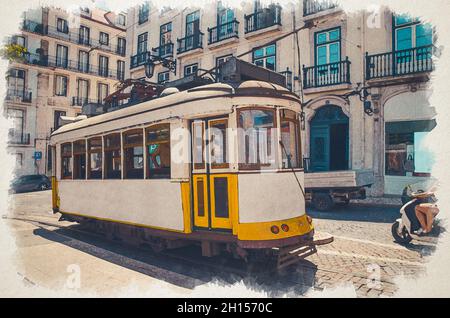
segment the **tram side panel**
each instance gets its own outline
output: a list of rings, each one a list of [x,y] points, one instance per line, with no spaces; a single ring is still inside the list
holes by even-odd
[[[173,183],[168,180],[91,180],[87,181],[67,180],[59,180],[58,189],[60,200],[60,211],[64,213],[90,217],[97,219],[160,229],[184,232],[183,209],[181,199],[181,190],[180,183]]]

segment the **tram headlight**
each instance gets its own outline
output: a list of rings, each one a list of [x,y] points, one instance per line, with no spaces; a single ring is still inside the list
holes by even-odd
[[[312,225],[313,221],[313,219],[309,216],[307,214],[306,218],[309,224]]]
[[[274,234],[278,234],[279,232],[280,231],[278,226],[274,225],[271,227],[271,232]]]
[[[289,226],[287,224],[283,224],[282,223],[281,228],[284,232],[288,232],[289,230]]]

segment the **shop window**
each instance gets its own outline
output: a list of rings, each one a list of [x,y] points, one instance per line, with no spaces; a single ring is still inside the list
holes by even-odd
[[[143,129],[139,129],[123,133],[123,137],[125,162],[124,163],[124,179],[143,179],[144,164],[143,157]]]
[[[102,179],[102,141],[101,137],[96,137],[88,140],[88,179]]]
[[[385,174],[391,176],[402,176],[429,177],[431,172],[432,165],[434,164],[434,158],[433,154],[426,145],[425,141],[429,133],[437,124],[434,120],[399,122],[386,123],[386,151],[385,156],[386,160],[385,165],[386,165]]]
[[[61,175],[62,179],[72,179],[72,145],[71,143],[61,144]]]
[[[146,177],[151,179],[170,178],[170,165],[171,161],[170,152],[170,128],[169,124],[161,124],[146,129],[146,141],[147,163],[147,173]]]
[[[85,140],[80,140],[73,143],[73,160],[74,164],[73,171],[73,179],[85,179],[86,177],[86,144]]]
[[[120,133],[115,133],[117,134],[112,134],[104,137],[104,143],[105,165],[105,179],[121,179],[121,142]]]

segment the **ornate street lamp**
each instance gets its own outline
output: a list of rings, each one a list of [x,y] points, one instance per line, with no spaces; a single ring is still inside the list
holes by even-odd
[[[162,58],[156,55],[150,55],[147,59],[147,61],[144,66],[145,68],[145,73],[147,78],[149,78],[153,77],[154,73],[155,66],[155,62],[157,62],[161,64],[175,74],[176,74],[176,61],[164,58]]]

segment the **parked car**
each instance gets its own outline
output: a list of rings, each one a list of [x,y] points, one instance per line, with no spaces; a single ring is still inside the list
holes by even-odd
[[[15,178],[11,184],[11,190],[16,193],[24,192],[37,191],[42,191],[51,189],[51,182],[46,175],[26,175]]]

